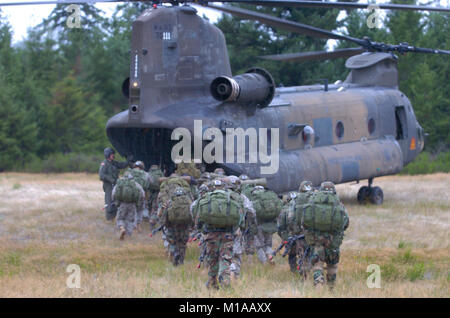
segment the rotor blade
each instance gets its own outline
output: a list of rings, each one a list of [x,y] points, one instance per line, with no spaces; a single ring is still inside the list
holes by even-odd
[[[371,4],[358,3],[350,2],[333,2],[311,1],[281,0],[229,0],[219,1],[227,4],[227,2],[234,3],[238,3],[258,5],[276,6],[291,7],[299,7],[322,8],[333,8],[345,10],[346,9],[367,9]],[[389,4],[372,4],[380,9],[397,10],[431,11],[450,12],[450,8],[415,5]],[[213,2],[211,1],[203,1],[206,2]]]
[[[292,53],[273,55],[260,56],[260,58],[269,60],[282,61],[294,61],[299,62],[303,61],[318,60],[332,59],[341,58],[345,57],[345,58],[362,53],[366,51],[364,48],[360,47],[361,48],[351,48],[339,49],[332,51],[326,51],[304,52]]]
[[[115,0],[70,0],[66,1],[62,0],[50,0],[46,1],[37,1],[15,2],[4,2],[0,3],[0,7],[5,6],[9,6],[30,5],[43,5],[47,4],[51,5],[64,4],[87,4],[104,3],[108,3],[123,2],[125,1]]]
[[[292,21],[286,20],[269,15],[236,7],[224,6],[219,6],[209,4],[205,6],[246,19],[255,20],[276,28],[280,28],[292,32],[306,35],[308,36],[329,39],[345,40],[353,42],[363,46],[368,43],[366,41],[348,36],[338,34],[318,28]]]
[[[380,50],[387,52],[387,51],[398,52],[402,54],[409,52],[417,53],[421,53],[438,54],[450,55],[450,51],[437,49],[424,48],[412,46],[406,43],[402,43],[398,45],[392,45],[381,43],[372,43],[373,46],[375,50],[382,51]]]

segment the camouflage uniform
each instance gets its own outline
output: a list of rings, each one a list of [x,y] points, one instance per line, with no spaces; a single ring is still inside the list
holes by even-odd
[[[243,234],[243,248],[246,255],[251,255],[255,254],[255,238],[257,233],[257,229],[256,212],[254,216],[251,219],[254,223],[252,227],[252,230],[245,231]],[[245,184],[247,185],[242,185],[240,189],[240,192],[248,198],[249,193],[251,193],[251,190],[255,187],[252,185]],[[248,180],[248,177],[245,175],[241,175],[239,178],[242,180]]]
[[[262,263],[266,263],[268,261],[272,262],[273,254],[272,246],[273,244],[272,240],[273,234],[273,232],[269,232],[265,231],[264,226],[265,225],[258,225],[258,229],[257,234],[255,237],[255,246],[257,250],[257,254],[258,258]]]
[[[241,270],[242,256],[244,248],[244,237],[243,233],[248,233],[252,234],[256,233],[257,224],[256,223],[256,214],[254,209],[252,203],[245,195],[241,194],[244,204],[245,222],[245,230],[242,232],[240,228],[235,233],[235,237],[233,245],[233,255],[232,260],[231,271],[237,278],[240,274]]]
[[[289,234],[290,236],[304,234],[304,230],[300,227],[295,219],[294,206],[299,205],[306,204],[309,200],[310,197],[313,192],[312,189],[312,184],[308,181],[306,181],[301,184],[299,191],[300,191],[296,197],[291,203],[287,212],[287,221]],[[307,278],[306,277],[311,268],[310,260],[305,258],[306,255],[304,255],[308,246],[306,240],[297,241],[295,245],[295,249],[292,249],[289,254],[289,263],[292,271],[294,272],[298,271],[303,278]],[[302,260],[301,266],[297,266],[293,264],[298,264],[298,260]]]
[[[119,169],[123,169],[127,167],[129,163],[127,162],[118,162],[114,160],[104,159],[100,165],[99,170],[99,177],[102,182],[103,180],[103,189],[105,194],[104,198],[105,206],[105,216],[107,220],[111,220],[115,217],[117,212],[117,208],[114,203],[112,199],[112,194],[113,188],[118,179],[119,173]],[[105,158],[107,153],[107,149],[111,149],[106,147],[105,152]],[[114,152],[110,153],[114,155]]]
[[[137,202],[129,203],[119,201],[115,199],[115,193],[116,187],[113,188],[112,196],[117,203],[118,207],[118,211],[116,220],[116,224],[119,229],[124,228],[126,234],[130,236],[136,226],[136,216],[138,203],[142,200],[145,195],[144,191],[140,185],[136,182],[137,187],[139,192],[139,198]],[[121,240],[123,237],[121,235]]]
[[[158,187],[159,189],[159,178],[164,176],[163,172],[160,169],[157,165],[152,165],[149,170],[149,174],[152,178],[153,184],[149,190],[148,207],[149,211],[149,215],[150,231],[156,228],[159,221],[157,215],[158,207],[157,200],[159,192]]]
[[[170,205],[171,201],[170,197],[165,197],[169,194],[166,193],[163,198],[160,192],[160,194],[157,201],[165,201],[160,203],[160,208],[158,212],[158,217],[160,221],[165,227],[164,235],[163,240],[168,242],[168,247],[169,257],[174,266],[177,266],[184,263],[184,259],[186,250],[186,245],[188,241],[190,231],[191,223],[187,224],[172,224],[168,221],[166,212],[165,207]],[[192,196],[189,190],[178,187],[174,190],[177,191],[179,188],[184,194],[189,196],[189,205],[186,206],[186,212],[190,213],[190,206],[192,201]],[[171,195],[175,195],[172,192]]]
[[[212,287],[217,288],[217,276],[221,286],[229,286],[230,282],[230,269],[232,262],[234,236],[231,231],[221,232],[214,231],[206,233],[204,240],[207,250],[207,264],[209,267],[208,277],[209,275],[208,287]]]
[[[314,281],[314,285],[321,285],[325,283],[324,270],[324,262],[326,265],[327,272],[326,277],[327,284],[332,288],[336,280],[338,265],[340,258],[340,247],[345,233],[334,233],[334,234],[317,231],[311,231],[305,228],[305,236],[306,242],[310,247],[312,249],[311,258],[310,257],[313,273]],[[323,182],[320,189],[323,190],[323,185],[332,184],[331,182]],[[344,227],[344,231],[349,227],[349,221],[347,218],[347,222]],[[331,186],[334,190],[334,185]]]
[[[165,237],[169,245],[168,248],[170,261],[176,266],[184,263],[184,261],[186,250],[186,244],[188,240],[190,230],[189,226],[181,225],[170,225],[166,227]]]
[[[234,235],[236,229],[232,228],[220,229],[208,227],[208,226],[200,223],[196,214],[195,225],[196,229],[201,230],[204,234],[204,244],[206,244],[206,256],[207,266],[209,267],[207,287],[212,288],[226,287],[230,286],[230,278],[232,259],[233,255]],[[242,205],[240,208],[241,218],[238,226],[242,231],[244,227],[245,213]],[[216,180],[214,182],[216,189],[223,189],[223,182]]]
[[[295,197],[298,195],[295,192],[289,196],[286,200],[287,201],[284,206],[277,220],[277,228],[278,228],[277,232],[281,239],[285,241],[292,235],[288,228],[288,212],[294,209]],[[297,270],[297,257],[298,247],[296,242],[295,246],[289,250],[288,257],[288,261],[290,268],[291,272],[295,273]]]
[[[144,191],[146,193],[149,189],[151,181],[151,176],[146,172],[140,168],[136,167],[132,169],[131,168],[130,172],[133,177],[138,184],[140,184]],[[144,195],[140,201],[138,202],[136,216],[136,225],[138,229],[139,232],[140,229],[140,225],[142,224],[144,211],[146,209],[145,194]],[[138,162],[142,164],[144,163],[140,162]]]

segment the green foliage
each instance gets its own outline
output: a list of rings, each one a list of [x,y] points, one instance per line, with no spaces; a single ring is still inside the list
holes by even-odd
[[[410,163],[402,170],[401,174],[415,175],[422,174],[427,174],[439,172],[450,172],[450,150],[445,152],[441,152],[437,155],[433,155],[427,152],[423,152]]]
[[[423,279],[424,277],[425,271],[425,267],[424,263],[417,263],[407,270],[407,276],[410,281],[414,281],[419,279]]]

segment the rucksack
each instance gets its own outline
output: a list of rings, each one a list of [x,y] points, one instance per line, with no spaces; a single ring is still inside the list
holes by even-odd
[[[256,185],[250,184],[242,184],[241,187],[241,193],[245,195],[246,197],[250,199],[251,197],[251,193],[255,186]]]
[[[114,192],[114,200],[117,200],[121,202],[130,203],[136,203],[139,201],[141,193],[139,187],[139,186],[133,179],[125,178],[120,178],[117,182]]]
[[[131,171],[130,172],[134,179],[144,190],[144,191],[148,189],[150,185],[148,176],[146,172],[135,168],[136,169],[131,169]]]
[[[255,209],[258,222],[258,224],[273,221],[277,218],[283,206],[282,202],[276,193],[270,190],[259,190],[257,191],[252,191],[250,196],[250,200],[252,201],[254,209]]]
[[[288,224],[287,220],[289,208],[290,203],[286,203],[282,209],[282,210],[277,219],[277,231],[279,236],[283,239],[287,239],[288,235]]]
[[[172,191],[170,202],[167,208],[167,221],[172,224],[182,224],[189,225],[192,221],[190,210],[190,206],[192,201],[188,193],[185,193],[181,195],[177,195]]]
[[[306,230],[317,231],[332,234],[342,233],[348,223],[348,215],[345,209],[341,203],[337,195],[330,192],[319,191],[312,194],[307,204],[300,205],[296,205],[296,212],[302,214],[301,222]]]
[[[154,190],[156,191],[160,190],[160,187],[159,178],[165,177],[164,176],[163,172],[159,169],[150,169],[149,172],[150,175],[152,180],[151,181],[149,187],[150,190]]]
[[[309,202],[309,198],[312,196],[313,192],[300,192],[294,200],[293,204],[294,208],[289,215],[287,219],[289,229],[292,231],[297,230],[295,231],[300,231],[302,226],[303,208],[304,205]]]
[[[159,192],[158,198],[160,202],[165,202],[171,199],[171,196],[175,189],[179,187],[183,188],[186,192],[186,193],[190,194],[191,193],[191,189],[189,184],[187,181],[180,177],[170,177],[165,180],[161,183],[160,190],[160,194]]]
[[[231,191],[219,190],[215,190],[215,191],[207,193],[199,199],[196,208],[199,221],[211,227],[221,228],[236,227],[241,223],[241,212],[243,209],[243,204],[242,199],[239,194]]]

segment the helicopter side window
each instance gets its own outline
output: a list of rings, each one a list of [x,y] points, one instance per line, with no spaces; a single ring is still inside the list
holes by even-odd
[[[344,126],[342,122],[340,121],[338,121],[336,125],[335,132],[336,136],[340,139],[344,136]]]
[[[371,136],[375,131],[376,127],[374,118],[370,118],[368,122],[368,131]]]
[[[406,116],[406,114],[404,106],[399,106],[395,108],[396,128],[396,139],[399,140],[406,139],[407,137]]]

